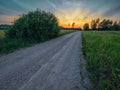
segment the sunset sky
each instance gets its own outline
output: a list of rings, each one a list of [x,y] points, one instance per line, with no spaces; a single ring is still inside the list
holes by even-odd
[[[29,11],[36,10],[37,8],[54,13],[55,15],[59,20],[59,22],[60,26],[69,27],[70,27],[73,22],[75,22],[75,27],[82,27],[84,23],[89,23],[92,19],[101,18],[101,19],[105,18],[114,20],[119,21],[120,21],[120,0],[0,0],[0,24],[10,24],[14,19],[18,18],[18,15],[25,13]]]

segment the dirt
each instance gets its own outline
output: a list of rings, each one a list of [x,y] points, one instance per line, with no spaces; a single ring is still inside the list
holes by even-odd
[[[0,90],[84,90],[88,89],[85,87],[89,86],[89,82],[90,84],[88,77],[86,73],[85,65],[85,61],[84,58],[82,54],[82,47],[81,32],[76,32],[63,36],[57,38],[46,42],[41,44],[38,44],[34,46],[16,51],[10,54],[2,56],[0,56]]]

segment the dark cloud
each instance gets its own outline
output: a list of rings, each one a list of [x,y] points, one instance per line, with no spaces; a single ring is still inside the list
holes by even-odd
[[[105,12],[105,15],[114,16],[115,15],[120,16],[120,4],[119,6],[115,6],[110,8],[109,10]]]
[[[0,0],[0,16],[3,15],[16,15],[24,13],[25,11],[36,10],[34,9],[39,8],[43,10],[52,12],[56,11],[67,10],[71,8],[72,8],[73,12],[75,12],[75,8],[80,8],[78,9],[84,10],[84,9],[89,11],[93,13],[91,14],[98,13],[102,13],[104,15],[108,16],[112,16],[112,17],[116,16],[120,17],[120,0]],[[64,12],[61,12],[61,15],[64,15]]]
[[[92,7],[91,11],[96,12],[102,12],[104,15],[109,16],[114,16],[115,15],[120,16],[120,0],[99,0],[101,1],[93,0],[89,0],[88,3],[89,1],[88,5],[89,3],[90,7]]]
[[[98,0],[100,1],[96,0],[0,0],[0,14],[9,14],[22,13],[27,10],[35,10],[36,8],[40,8],[47,11],[52,11],[60,8],[64,9],[65,8],[75,8],[77,7],[82,8],[86,8],[94,12],[100,12],[104,11],[103,7],[107,8],[105,7],[109,8],[107,12],[106,10],[105,13],[106,15],[110,15],[119,14],[120,10],[119,12],[120,8],[119,10],[120,4],[120,0]]]
[[[16,14],[21,13],[26,10],[26,9],[14,2],[14,0],[8,0],[10,1],[6,0],[0,0],[0,14],[4,15],[5,14],[9,15],[10,14]]]

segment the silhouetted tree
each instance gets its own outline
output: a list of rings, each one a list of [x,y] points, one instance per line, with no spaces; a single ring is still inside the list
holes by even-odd
[[[68,23],[69,28],[70,27],[70,23]]]
[[[120,22],[119,20],[118,27],[119,25],[119,31],[120,29]]]
[[[75,22],[72,23],[72,28],[74,28],[75,24]]]
[[[111,30],[116,30],[114,31],[119,30],[120,30],[120,26],[118,22],[117,24],[116,20],[113,24],[113,27],[112,25]]]
[[[98,24],[99,26],[100,19],[98,19],[100,18],[96,19],[96,24],[97,24],[96,28],[98,29]]]
[[[110,30],[113,23],[113,21],[108,19],[108,20],[105,19],[103,20],[99,23],[98,28],[102,30]]]
[[[99,19],[95,19],[91,21],[91,29],[94,30],[120,30],[120,22],[116,23],[118,22],[113,22],[112,20],[106,19],[102,20],[102,21],[98,18]]]
[[[85,23],[83,27],[83,29],[87,31],[88,29],[89,31],[89,24],[87,23]]]
[[[99,29],[103,30],[106,26],[105,22],[107,21],[105,19],[103,20],[99,23]]]
[[[91,23],[91,28],[92,30],[96,30],[96,25],[95,20],[92,20]]]
[[[109,30],[110,30],[113,23],[113,21],[108,19],[107,21],[106,19],[106,29]]]
[[[93,30],[97,30],[100,20],[99,18],[97,19],[95,21],[95,19],[91,21],[91,29]]]

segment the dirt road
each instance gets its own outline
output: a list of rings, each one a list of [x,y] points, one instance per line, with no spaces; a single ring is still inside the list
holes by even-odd
[[[13,53],[7,55],[1,56],[0,57],[0,90],[85,90],[85,88],[83,84],[83,76],[81,76],[82,69],[80,67],[81,60],[83,60],[81,56],[81,32],[76,32],[74,33],[73,33],[51,40],[41,44],[38,44],[34,46],[16,51]]]

